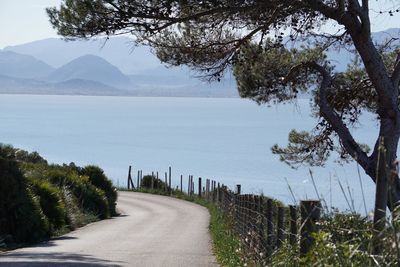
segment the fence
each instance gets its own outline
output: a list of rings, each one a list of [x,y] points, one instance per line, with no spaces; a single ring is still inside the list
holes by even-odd
[[[301,256],[307,253],[311,246],[313,241],[311,233],[317,231],[317,223],[320,217],[321,209],[321,203],[317,200],[306,200],[300,202],[299,207],[291,205],[285,206],[281,203],[268,197],[250,194],[241,194],[241,186],[237,185],[235,191],[230,190],[228,187],[213,180],[207,179],[203,180],[200,176],[196,182],[192,175],[188,175],[187,188],[186,193],[183,187],[183,175],[181,175],[178,185],[175,189],[190,196],[205,199],[216,204],[226,216],[226,218],[233,221],[234,226],[236,233],[240,238],[247,254],[259,262],[264,262],[277,249],[286,241],[293,246],[294,249],[298,249]],[[173,189],[171,183],[171,167],[169,167],[168,176],[166,171],[165,176],[164,186],[158,189],[164,190],[166,194],[173,194]],[[155,180],[159,181],[158,175],[153,172],[151,176],[151,183],[146,183],[146,188],[150,189],[154,189]],[[138,171],[137,182],[137,189],[143,188],[144,183],[142,171]],[[128,182],[128,189],[135,189],[131,175],[131,167],[129,167]]]

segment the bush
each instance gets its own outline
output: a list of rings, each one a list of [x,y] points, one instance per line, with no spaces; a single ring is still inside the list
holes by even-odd
[[[0,142],[0,153],[3,157],[11,160],[15,160],[20,162],[33,163],[43,163],[47,164],[47,161],[42,158],[37,152],[34,152],[30,153],[24,150],[14,148],[13,146],[9,145],[1,144]]]
[[[14,242],[18,243],[33,242],[41,240],[55,234],[63,233],[68,229],[74,229],[87,223],[100,219],[108,218],[110,214],[115,215],[117,192],[100,168],[93,166],[82,168],[72,163],[68,165],[50,165],[36,152],[30,153],[26,151],[13,148],[12,146],[0,144],[0,246],[4,246],[3,243],[9,244]]]
[[[74,171],[69,170],[59,166],[53,166],[46,174],[47,178],[53,183],[56,184],[60,187],[67,186],[73,194],[77,199],[78,205],[86,211],[93,214],[97,215],[101,219],[108,218],[110,214],[108,201],[103,191],[89,182],[89,177],[84,175],[80,175]]]
[[[60,190],[54,186],[46,180],[38,179],[33,179],[32,186],[34,194],[38,196],[40,205],[43,212],[48,219],[51,225],[52,230],[58,229],[65,225],[66,212],[64,204],[61,197]]]
[[[109,207],[109,211],[111,215],[116,215],[116,210],[117,192],[116,188],[113,186],[111,181],[105,176],[104,171],[100,168],[96,166],[89,165],[89,166],[84,167],[81,172],[84,175],[88,177],[91,184],[104,191],[105,195],[107,198]]]
[[[108,201],[103,191],[90,184],[85,184],[80,187],[79,190],[81,194],[79,198],[82,208],[89,212],[94,214],[101,219],[105,219],[110,217],[109,206]]]
[[[23,175],[20,170],[17,162],[0,156],[0,236],[10,236],[7,241],[10,242],[34,242],[40,240],[49,236],[50,232],[49,223],[40,206],[39,200],[29,190],[28,182]]]
[[[165,181],[164,183],[161,179],[157,179],[155,176],[149,175],[145,175],[142,179],[141,183],[141,187],[149,189],[151,189],[152,179],[154,182],[154,189],[160,189],[164,190],[165,186]]]

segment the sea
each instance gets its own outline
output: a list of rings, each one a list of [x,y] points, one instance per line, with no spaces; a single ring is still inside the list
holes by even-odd
[[[336,162],[338,155],[332,155],[332,159],[323,167],[301,166],[295,169],[280,161],[278,156],[271,153],[271,147],[275,144],[286,146],[289,131],[293,129],[300,130],[311,130],[316,126],[317,119],[311,116],[310,100],[302,98],[291,104],[259,105],[250,100],[235,98],[195,98],[147,97],[71,96],[29,95],[0,95],[0,142],[30,151],[37,151],[50,162],[59,164],[72,162],[81,166],[92,164],[100,166],[116,186],[127,186],[128,165],[132,165],[132,174],[135,184],[138,170],[142,170],[144,175],[158,172],[161,178],[171,166],[173,187],[178,186],[182,174],[185,189],[189,175],[215,180],[232,188],[241,183],[242,192],[262,194],[276,198],[287,204],[294,204],[305,199],[323,199],[323,205],[330,210],[334,208],[343,211],[354,211],[363,214],[370,212],[374,204],[374,182],[353,162],[342,165]],[[377,123],[374,114],[367,114],[362,117],[360,124],[352,131],[357,141],[373,147],[378,133]]]

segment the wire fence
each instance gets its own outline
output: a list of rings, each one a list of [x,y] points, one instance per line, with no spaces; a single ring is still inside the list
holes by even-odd
[[[241,186],[237,185],[234,191],[224,185],[209,179],[203,180],[200,176],[196,181],[192,175],[189,175],[187,181],[187,188],[183,188],[183,175],[180,176],[180,182],[178,182],[176,188],[172,188],[171,181],[171,167],[167,173],[166,171],[164,181],[158,178],[158,173],[153,172],[151,176],[146,179],[142,175],[142,171],[138,171],[136,188],[159,189],[164,190],[166,194],[172,194],[175,189],[190,196],[201,198],[214,203],[223,213],[225,218],[231,222],[236,233],[239,237],[247,255],[257,261],[262,263],[267,261],[274,251],[282,246],[286,242],[299,252],[300,256],[305,255],[314,242],[311,233],[318,231],[317,227],[322,208],[319,200],[309,200],[301,201],[299,206],[286,206],[274,199],[263,196],[251,194],[241,194]],[[129,170],[128,181],[128,189],[135,187]],[[155,188],[154,185],[159,185],[163,183],[161,187]]]

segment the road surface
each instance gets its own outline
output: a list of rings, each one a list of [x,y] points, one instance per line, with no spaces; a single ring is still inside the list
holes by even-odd
[[[0,266],[84,266],[202,266],[217,266],[216,261],[211,251],[211,245],[208,231],[209,215],[205,208],[189,202],[162,196],[129,192],[119,192],[118,206],[121,216],[91,224],[63,236],[35,246],[19,249],[0,255]]]

